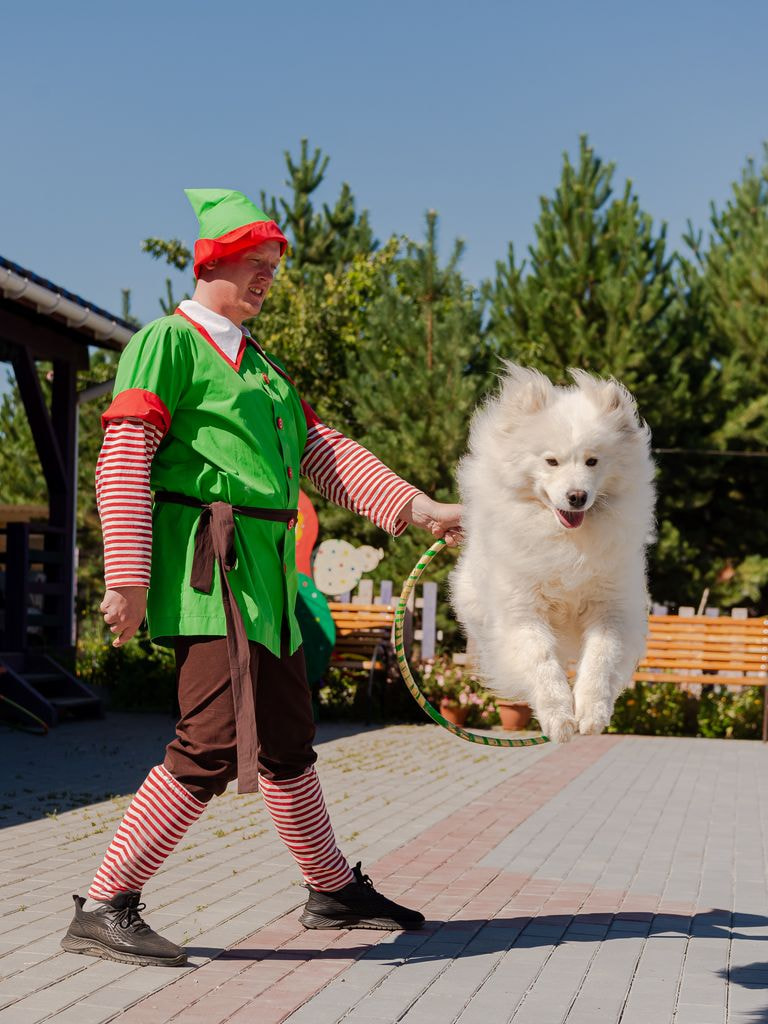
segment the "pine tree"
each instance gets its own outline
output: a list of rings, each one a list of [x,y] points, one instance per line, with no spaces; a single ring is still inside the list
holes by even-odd
[[[500,355],[537,366],[556,382],[567,383],[566,368],[573,366],[621,379],[636,395],[641,413],[651,427],[656,448],[700,449],[719,420],[718,376],[706,341],[698,327],[698,311],[686,298],[686,282],[666,249],[665,226],[655,230],[650,216],[643,211],[629,181],[617,197],[613,192],[614,165],[602,163],[582,136],[576,165],[565,154],[561,180],[553,198],[542,197],[535,241],[529,251],[529,266],[516,260],[511,246],[507,263],[498,263],[496,279],[488,289],[490,304],[489,334]],[[659,455],[658,500],[659,541],[652,555],[652,591],[657,599],[697,601],[710,571],[708,511],[718,475],[712,466]]]
[[[717,370],[719,416],[701,446],[724,454],[710,457],[706,475],[712,478],[711,497],[702,514],[708,529],[709,570],[705,581],[712,590],[712,600],[727,603],[754,603],[764,609],[768,604],[768,525],[764,511],[768,501],[768,251],[768,144],[762,168],[749,160],[723,209],[712,206],[708,245],[704,247],[703,234],[690,227],[686,238],[693,260],[683,262],[691,316]],[[727,452],[763,452],[761,458]]]
[[[709,245],[704,250],[701,235],[690,227],[686,238],[702,278],[700,301],[704,309],[705,327],[712,354],[719,364],[723,398],[730,408],[729,416],[716,433],[716,439],[729,447],[745,448],[754,445],[768,448],[768,147],[766,143],[764,165],[758,169],[753,160],[748,161],[740,180],[733,185],[731,198],[721,211],[712,205]]]
[[[288,174],[285,184],[290,198],[268,198],[262,190],[261,197],[263,209],[280,225],[290,240],[290,248],[285,261],[286,270],[304,277],[313,271],[340,273],[354,258],[372,253],[377,247],[370,225],[367,211],[357,212],[355,200],[349,185],[345,182],[333,207],[323,204],[321,212],[315,209],[313,195],[324,181],[330,158],[317,147],[309,157],[308,139],[302,138],[298,159],[294,159],[288,150],[284,153]]]
[[[679,338],[669,335],[670,311],[678,294],[671,260],[666,251],[665,226],[655,232],[650,216],[642,211],[629,181],[618,198],[613,195],[614,164],[604,164],[582,136],[577,166],[565,154],[561,180],[553,198],[541,197],[535,243],[529,249],[529,267],[524,260],[518,264],[510,245],[507,264],[498,263],[496,279],[490,290],[491,307],[489,332],[502,355],[533,364],[558,382],[565,383],[569,365],[620,378],[640,398],[645,394],[644,411],[658,407],[673,365],[684,359]]]

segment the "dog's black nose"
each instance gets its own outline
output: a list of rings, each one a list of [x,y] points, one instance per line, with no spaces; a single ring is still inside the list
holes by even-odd
[[[586,491],[580,490],[574,490],[566,493],[567,498],[570,505],[573,509],[582,509],[586,503],[588,495]]]

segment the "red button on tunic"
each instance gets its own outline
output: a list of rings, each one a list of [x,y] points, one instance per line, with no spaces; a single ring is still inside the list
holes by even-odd
[[[280,417],[278,417],[276,423],[278,429],[282,430],[283,428],[283,419]]]

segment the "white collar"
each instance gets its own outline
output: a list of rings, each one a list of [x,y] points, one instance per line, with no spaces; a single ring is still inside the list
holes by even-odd
[[[243,336],[250,337],[249,333],[246,328],[239,327],[222,315],[211,310],[197,301],[189,299],[179,303],[179,309],[188,317],[206,330],[215,343],[232,362],[236,362],[240,349]]]

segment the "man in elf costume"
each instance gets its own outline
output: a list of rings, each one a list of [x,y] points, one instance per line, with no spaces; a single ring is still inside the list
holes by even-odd
[[[119,647],[133,636],[146,615],[152,638],[175,648],[180,719],[162,764],[153,768],[132,801],[84,899],[75,895],[75,916],[61,944],[65,950],[138,964],[176,965],[186,962],[184,950],[155,933],[141,918],[140,891],[205,808],[236,777],[240,793],[260,790],[276,829],[296,861],[310,894],[300,920],[307,928],[414,928],[424,917],[379,895],[358,864],[352,869],[336,845],[314,764],[312,712],[296,616],[295,529],[300,471],[326,496],[397,536],[412,522],[455,544],[460,534],[460,506],[437,503],[393,473],[369,452],[320,421],[279,362],[269,356],[241,324],[259,313],[288,242],[276,224],[239,192],[214,189],[186,190],[201,227],[194,254],[195,294],[172,314],[147,325],[134,336],[120,359],[112,403],[103,417],[105,436],[95,477],[104,540],[106,594],[100,607]]]

